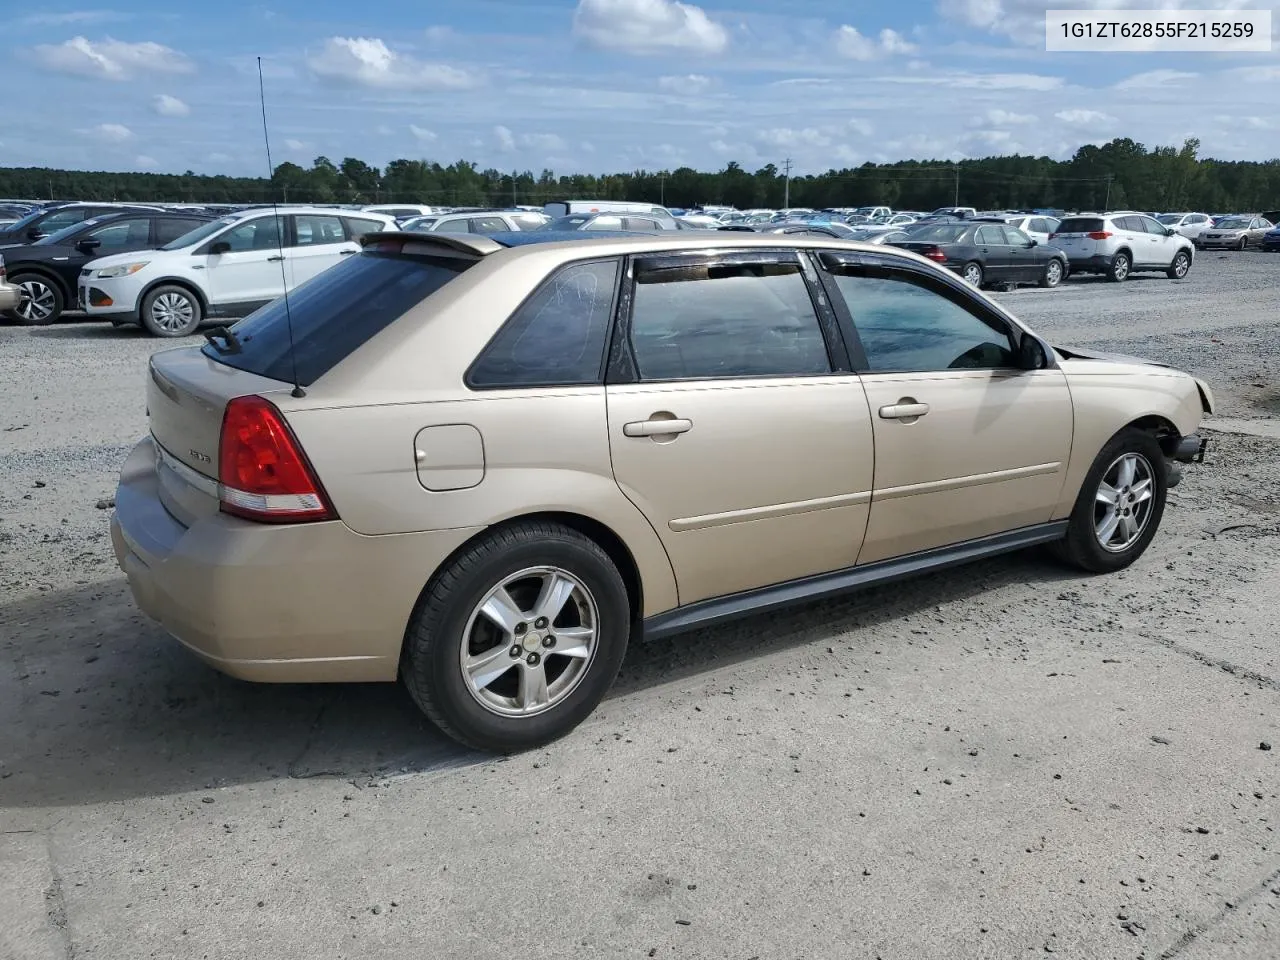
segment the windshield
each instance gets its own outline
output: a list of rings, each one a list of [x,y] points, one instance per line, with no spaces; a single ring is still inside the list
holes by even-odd
[[[59,245],[84,229],[104,221],[106,217],[97,217],[69,225],[36,241],[34,245]]]
[[[36,210],[19,219],[8,228],[13,231],[18,231],[25,228],[41,216],[46,211],[40,210]]]
[[[1170,225],[1174,225],[1180,223],[1183,218],[1183,214],[1165,214],[1158,217],[1157,219],[1161,224]]]
[[[226,227],[238,222],[241,217],[235,216],[228,216],[201,225],[159,248],[161,250],[176,250],[185,248],[199,243]]]
[[[1245,229],[1249,228],[1252,222],[1250,218],[1236,217],[1229,217],[1221,220],[1215,225],[1219,228],[1226,229]]]

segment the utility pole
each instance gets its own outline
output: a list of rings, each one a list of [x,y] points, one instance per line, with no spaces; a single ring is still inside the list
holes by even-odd
[[[512,206],[514,207],[518,206],[517,189],[517,183],[518,171],[513,170],[512,181]]]
[[[789,184],[792,165],[792,158],[786,158],[783,163],[784,174],[785,178],[784,193],[784,209],[789,209]]]
[[[665,184],[666,174],[664,172],[660,174],[660,205],[665,207]]]
[[[1103,212],[1109,211],[1110,207],[1109,202],[1109,197],[1113,175],[1109,173],[1105,176],[1106,186],[1106,191],[1104,203]]]
[[[959,175],[960,171],[958,163],[953,163],[954,181],[954,196],[953,205],[957,207],[959,206]]]

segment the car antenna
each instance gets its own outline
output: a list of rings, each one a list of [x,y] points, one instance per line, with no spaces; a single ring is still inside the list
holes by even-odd
[[[305,397],[306,393],[300,383],[298,377],[295,346],[293,332],[283,245],[283,238],[281,234],[282,224],[273,190],[272,197],[272,208],[282,280],[283,298],[289,346],[289,353],[293,386],[291,396],[298,398]],[[261,111],[265,146],[268,165],[268,183],[274,178],[274,169],[271,158],[265,100],[262,63],[260,55],[257,59]]]

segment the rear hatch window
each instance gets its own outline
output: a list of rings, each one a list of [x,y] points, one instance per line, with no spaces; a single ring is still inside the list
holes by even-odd
[[[290,382],[295,378],[303,385],[309,385],[390,324],[475,263],[475,259],[364,251],[327,270],[291,291],[287,303],[284,298],[277,299],[232,326],[241,352],[221,352],[210,343],[201,349],[205,356],[222,364],[275,380]]]
[[[1104,221],[1100,218],[1076,217],[1070,217],[1063,220],[1058,226],[1056,232],[1060,234],[1080,234],[1105,231]]]

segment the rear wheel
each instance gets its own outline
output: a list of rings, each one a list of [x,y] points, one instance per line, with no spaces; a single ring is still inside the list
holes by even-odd
[[[202,309],[198,298],[186,288],[175,285],[163,285],[154,289],[144,297],[140,311],[142,325],[152,336],[165,337],[178,337],[193,333],[200,324],[202,317]]]
[[[961,274],[964,280],[976,288],[981,288],[984,276],[982,266],[976,262],[968,262],[963,266]]]
[[[65,307],[65,302],[62,292],[53,282],[37,274],[17,274],[8,281],[20,289],[20,301],[11,313],[15,318],[28,325],[40,326],[52,324],[60,317]]]
[[[1248,235],[1242,236],[1238,244],[1238,248],[1241,252],[1247,250],[1248,244]]]
[[[1191,255],[1184,250],[1180,250],[1176,255],[1170,267],[1167,272],[1167,276],[1171,279],[1183,279],[1187,274],[1191,266]]]
[[[1063,266],[1061,261],[1056,258],[1049,261],[1039,282],[1040,287],[1053,288],[1060,284],[1063,278],[1064,274]]]
[[[1107,272],[1108,278],[1114,282],[1123,282],[1130,274],[1132,265],[1130,257],[1128,253],[1122,251],[1117,253],[1113,258],[1110,267]]]
[[[531,522],[492,532],[456,557],[429,584],[407,630],[401,674],[415,702],[442,731],[470,748],[505,753],[533,748],[567,734],[591,713],[609,689],[622,663],[632,624],[626,585],[606,553],[593,540],[558,524]]]
[[[1128,566],[1141,556],[1156,533],[1163,514],[1167,490],[1167,474],[1163,451],[1151,434],[1134,428],[1126,428],[1110,440],[1099,453],[1086,477],[1070,517],[1067,536],[1051,548],[1060,560],[1090,572],[1113,572]]]

